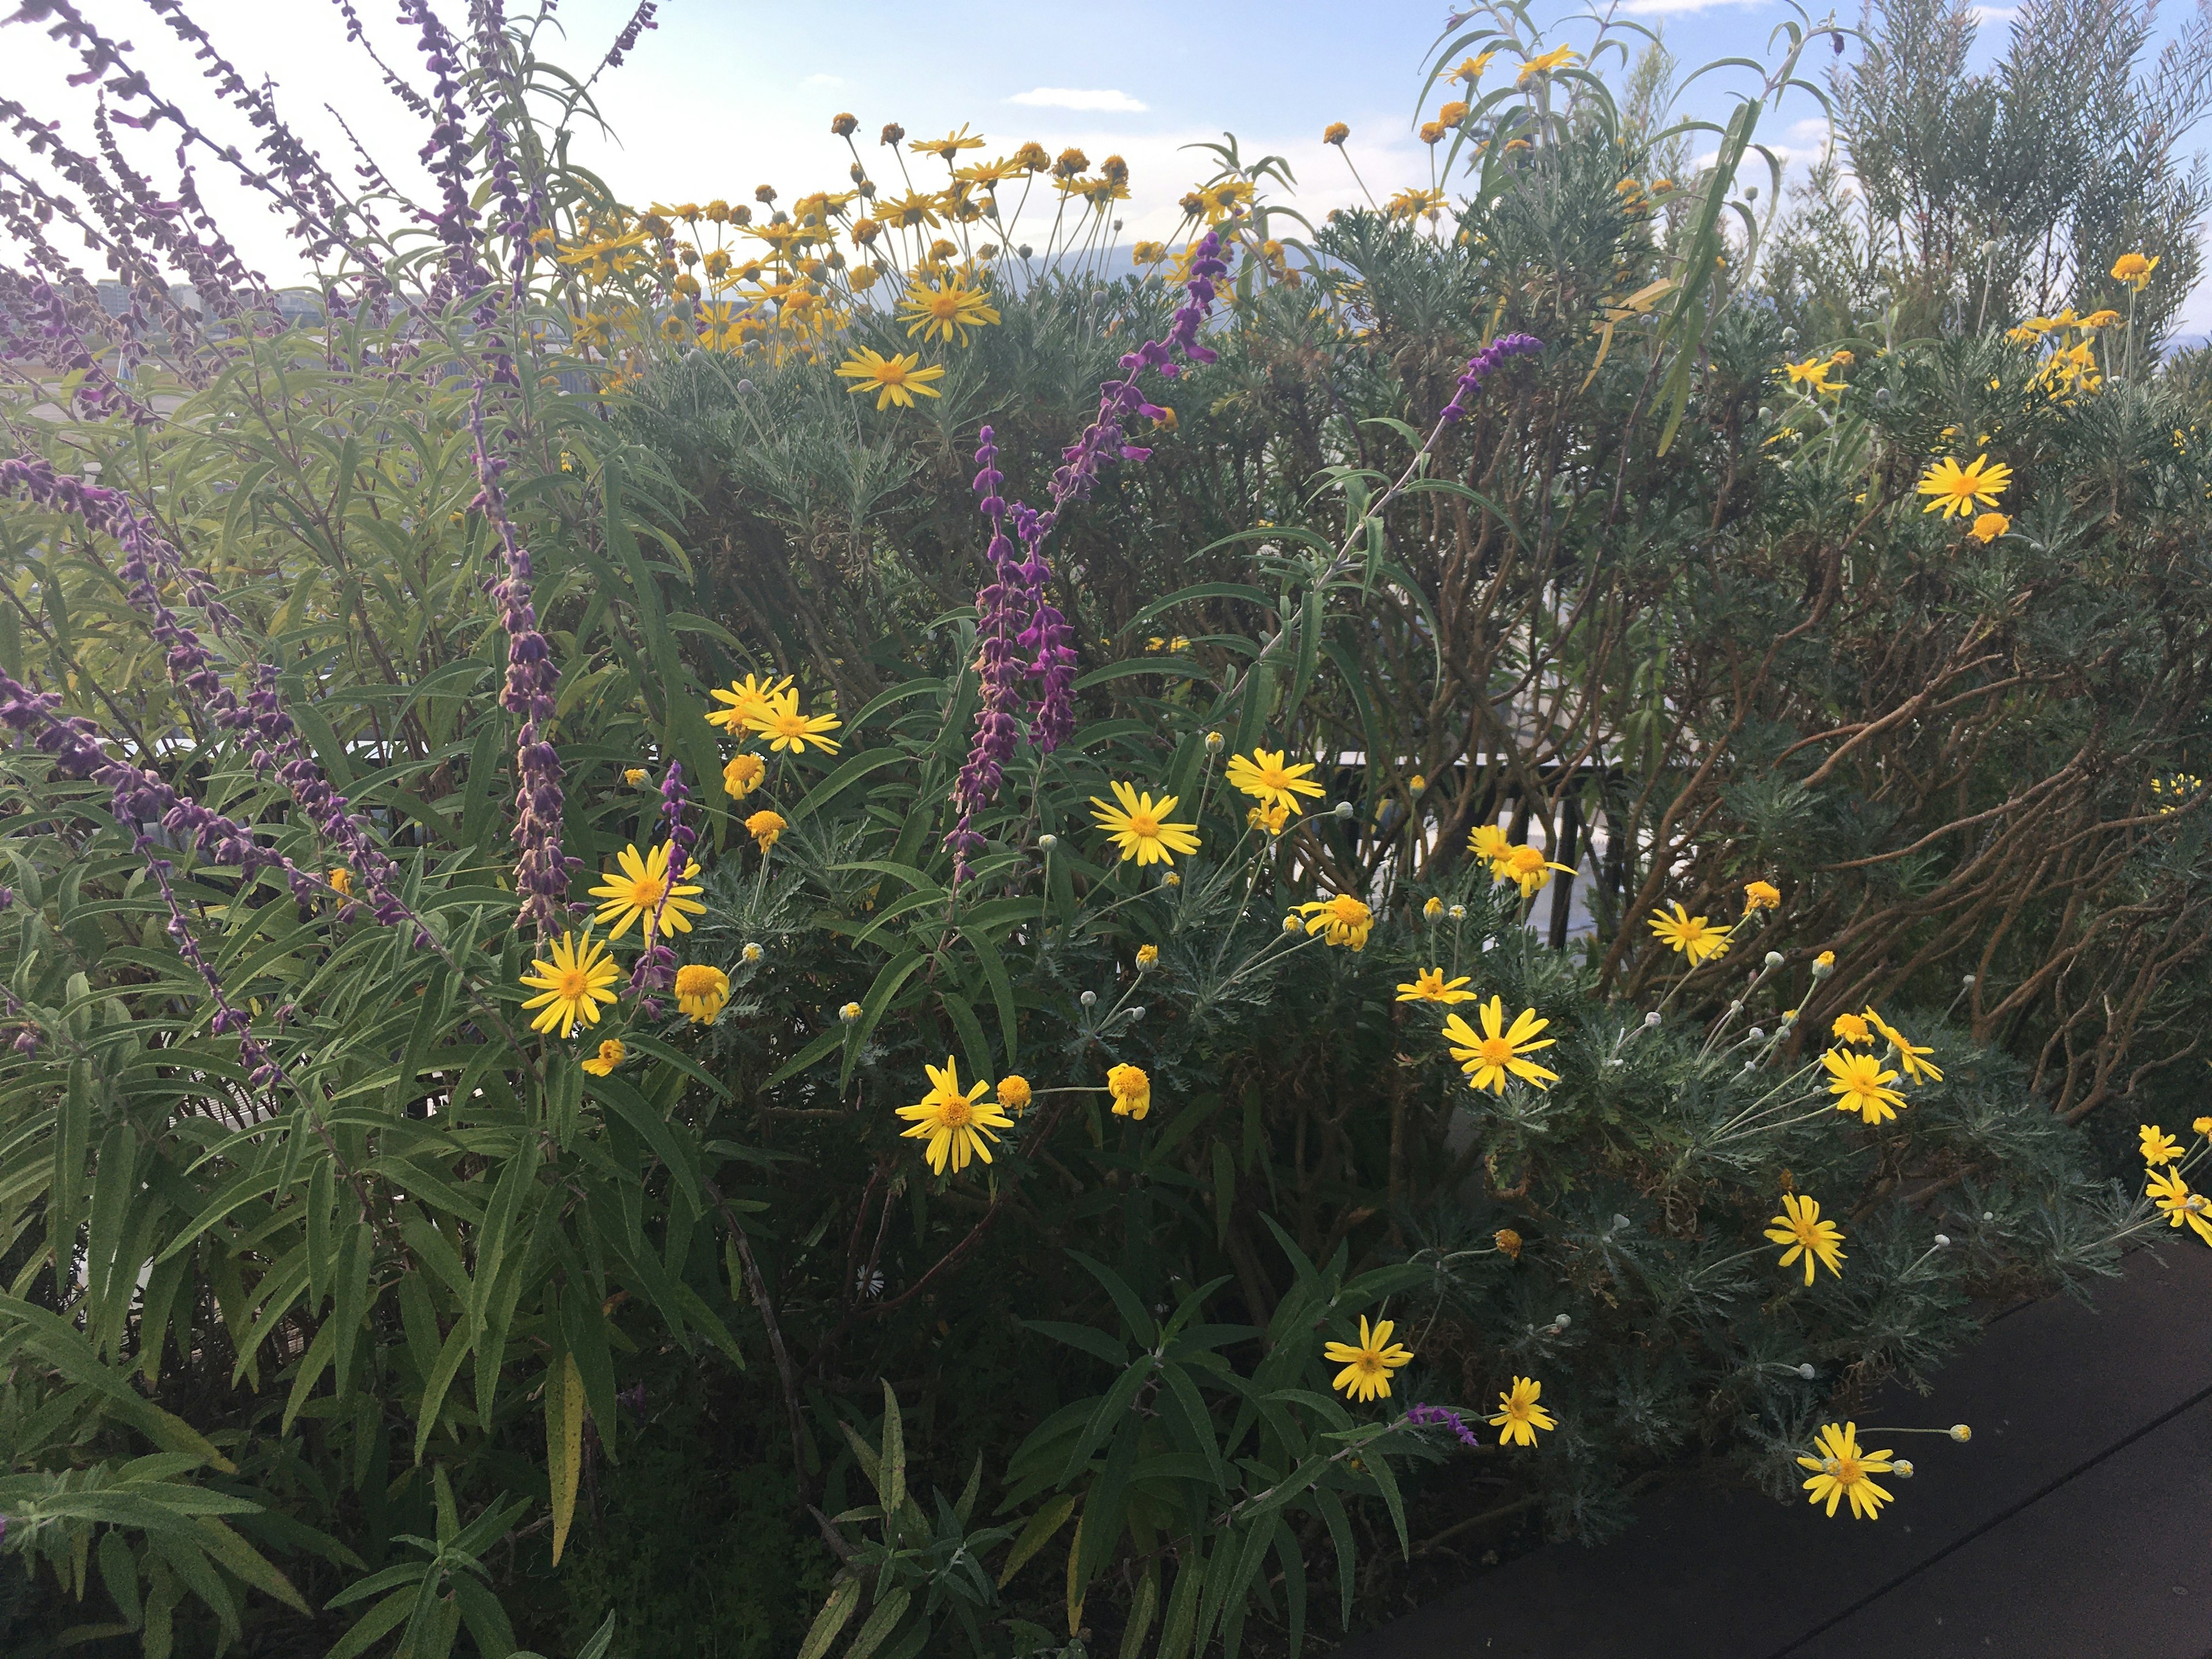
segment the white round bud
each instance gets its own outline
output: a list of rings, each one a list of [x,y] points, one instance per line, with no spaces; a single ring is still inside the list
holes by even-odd
[[[1204,744],[1208,753],[1218,753],[1225,745],[1225,738],[1223,733],[1218,731],[1210,731],[1205,734]]]
[[[1913,1464],[1908,1460],[1899,1459],[1893,1462],[1890,1473],[1899,1479],[1908,1480],[1913,1477],[1914,1470]]]
[[[1662,1021],[1662,1016],[1658,1011],[1653,1010],[1646,1012],[1643,1024],[1648,1029],[1657,1026]]]
[[[1081,1006],[1087,1009],[1095,1006],[1097,1000],[1097,993],[1086,989],[1079,994],[1079,1002]]]
[[[1127,1011],[1127,1018],[1133,1023],[1141,1022],[1146,1016],[1146,1009],[1143,1005],[1131,1006]]]
[[[1958,1443],[1965,1443],[1971,1440],[1972,1432],[1970,1425],[1964,1423],[1953,1425],[1948,1431],[1950,1438]]]
[[[1934,1236],[1933,1243],[1935,1249],[1948,1249],[1952,1242],[1948,1235],[1939,1232]]]
[[[1352,803],[1347,801],[1339,801],[1333,810],[1334,817],[1340,820],[1349,820],[1353,817],[1356,810]]]
[[[1802,1379],[1808,1381],[1814,1380],[1817,1375],[1816,1368],[1809,1363],[1802,1363],[1795,1368],[1796,1373]]]
[[[862,1012],[860,1004],[857,1002],[848,1002],[840,1008],[838,1014],[840,1020],[848,1024],[857,1020]]]
[[[764,954],[763,947],[757,943],[748,942],[742,948],[741,956],[746,963],[756,963],[762,960]]]
[[[1753,1041],[1762,1040],[1765,1035],[1763,1028],[1755,1025],[1749,1028],[1748,1034],[1749,1038]]]
[[[1057,835],[1047,833],[1038,836],[1038,846],[1043,850],[1048,852],[1056,848],[1059,843]]]
[[[1785,959],[1783,953],[1778,951],[1769,951],[1764,957],[1765,966],[1771,969],[1782,966]]]

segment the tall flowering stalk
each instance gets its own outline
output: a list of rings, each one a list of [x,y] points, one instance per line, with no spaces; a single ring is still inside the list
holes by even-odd
[[[216,1035],[238,1035],[241,1057],[256,1087],[268,1087],[285,1079],[283,1071],[271,1052],[251,1031],[248,1017],[231,1003],[212,964],[208,962],[170,880],[174,866],[150,831],[157,823],[183,847],[196,849],[216,863],[237,867],[246,878],[272,866],[294,873],[288,860],[255,841],[249,829],[177,791],[156,774],[113,759],[101,748],[89,721],[58,714],[58,695],[35,691],[0,670],[0,723],[27,737],[69,775],[97,781],[110,789],[112,815],[134,831],[134,848],[144,860],[168,911],[167,931],[180,956],[203,981],[214,1010],[209,1027]]]
[[[1004,500],[992,428],[981,431],[975,489],[991,533],[986,556],[989,578],[978,593],[978,670],[983,688],[968,760],[956,781],[952,799],[960,814],[945,844],[956,858],[955,884],[963,878],[985,840],[972,828],[976,813],[996,796],[1018,731],[1015,711],[1029,688],[1029,737],[1041,756],[1056,749],[1073,730],[1073,685],[1077,663],[1073,628],[1052,599],[1053,573],[1042,547],[1069,502],[1087,498],[1103,467],[1111,460],[1142,461],[1151,450],[1126,441],[1125,422],[1134,415],[1160,420],[1166,411],[1146,400],[1138,386],[1138,375],[1149,368],[1172,380],[1181,372],[1176,356],[1192,363],[1212,363],[1218,355],[1199,339],[1229,265],[1223,255],[1231,223],[1207,233],[1193,253],[1184,297],[1165,339],[1147,342],[1120,358],[1121,377],[1101,384],[1097,411],[1052,475],[1044,510]]]
[[[70,514],[94,532],[114,538],[124,556],[119,573],[132,604],[147,617],[173,687],[196,702],[215,724],[240,740],[257,775],[275,775],[358,880],[380,925],[395,926],[415,918],[398,892],[399,871],[305,748],[277,697],[272,665],[255,663],[250,691],[242,702],[222,683],[213,656],[197,633],[162,598],[157,578],[173,582],[210,627],[243,660],[252,660],[257,648],[204,572],[186,565],[179,551],[138,515],[122,492],[89,484],[57,471],[41,457],[27,456],[0,461],[0,493],[20,491],[40,506]],[[325,887],[320,878],[287,865],[295,899],[310,902]]]
[[[539,629],[532,594],[532,562],[508,514],[500,479],[508,464],[492,453],[486,441],[483,406],[484,381],[478,380],[471,402],[469,424],[481,490],[471,505],[483,514],[500,538],[504,572],[490,584],[509,638],[509,665],[501,704],[523,722],[517,735],[515,842],[520,849],[515,883],[522,900],[519,920],[544,936],[559,926],[566,913],[570,873],[581,861],[564,856],[560,839],[564,797],[562,764],[546,734],[554,714],[558,674],[548,642]]]
[[[633,969],[629,988],[639,997],[647,1018],[658,1018],[659,1007],[654,994],[674,987],[677,964],[674,951],[667,945],[662,916],[674,891],[689,869],[697,833],[684,821],[688,796],[680,762],[672,761],[661,787],[661,814],[668,854],[666,874],[659,896],[644,927],[645,947]]]

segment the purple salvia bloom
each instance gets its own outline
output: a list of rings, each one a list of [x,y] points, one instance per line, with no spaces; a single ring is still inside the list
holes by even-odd
[[[481,488],[471,506],[483,512],[500,538],[504,573],[489,585],[501,608],[511,650],[502,704],[522,721],[517,738],[515,841],[520,849],[515,883],[522,901],[519,919],[543,936],[558,927],[566,914],[570,874],[582,861],[563,856],[561,838],[564,796],[562,764],[546,734],[554,714],[558,670],[538,622],[532,595],[532,562],[507,512],[505,494],[499,482],[507,463],[492,454],[486,441],[483,410],[484,381],[477,381],[469,416],[474,456]]]
[[[1217,355],[1198,341],[1229,265],[1223,255],[1231,223],[1208,232],[1194,252],[1182,304],[1166,339],[1147,342],[1120,359],[1121,378],[1102,383],[1097,416],[1066,450],[1048,487],[1048,506],[1043,512],[1004,499],[993,431],[981,430],[974,486],[992,533],[986,555],[990,578],[978,593],[978,669],[983,689],[970,751],[952,795],[961,816],[945,843],[956,855],[956,885],[985,842],[972,826],[977,811],[994,798],[1017,737],[1016,685],[1030,682],[1029,736],[1040,755],[1052,753],[1073,731],[1073,686],[1078,662],[1073,627],[1051,599],[1053,573],[1042,548],[1069,501],[1087,498],[1103,466],[1113,460],[1142,461],[1150,451],[1125,442],[1125,422],[1134,415],[1156,419],[1164,412],[1138,391],[1138,376],[1149,368],[1172,380],[1180,372],[1175,356],[1196,363],[1212,362]]]
[[[632,993],[641,997],[647,1018],[657,1018],[659,1011],[652,994],[673,988],[677,963],[674,951],[666,944],[662,919],[674,890],[690,867],[697,835],[684,821],[689,793],[683,781],[681,762],[672,761],[661,787],[662,817],[668,854],[667,877],[661,894],[644,927],[645,945],[629,981]]]
[[[250,660],[257,649],[203,570],[185,566],[180,554],[135,512],[124,495],[58,472],[41,457],[27,456],[0,461],[0,493],[20,489],[38,505],[73,514],[94,532],[112,537],[125,555],[119,573],[133,603],[148,617],[173,685],[200,703],[214,723],[239,739],[257,775],[274,774],[358,878],[381,926],[418,921],[398,895],[399,871],[305,748],[276,693],[274,667],[258,662],[243,703],[221,681],[211,652],[161,597],[156,577],[173,581],[236,655]],[[322,878],[290,866],[295,897],[307,904],[326,890]],[[350,902],[339,914],[351,915]]]
[[[145,861],[169,913],[167,930],[181,956],[202,979],[215,1007],[210,1028],[218,1035],[239,1035],[241,1060],[251,1067],[253,1085],[265,1088],[285,1079],[270,1050],[252,1036],[246,1016],[231,1005],[218,976],[204,955],[169,879],[174,866],[150,834],[156,822],[186,848],[195,848],[215,862],[237,866],[246,878],[272,866],[297,877],[289,861],[254,841],[251,830],[176,790],[156,774],[111,758],[100,746],[90,721],[58,714],[58,696],[33,690],[0,670],[0,723],[26,736],[68,774],[100,782],[110,789],[112,815],[134,830],[134,848]]]
[[[1403,1420],[1418,1426],[1448,1426],[1462,1443],[1472,1448],[1480,1448],[1483,1443],[1456,1410],[1423,1403],[1409,1406]]]
[[[1495,338],[1469,360],[1466,372],[1460,377],[1454,397],[1439,413],[1439,422],[1456,423],[1466,413],[1468,404],[1492,371],[1513,357],[1534,354],[1542,349],[1542,342],[1524,333],[1510,333]]]

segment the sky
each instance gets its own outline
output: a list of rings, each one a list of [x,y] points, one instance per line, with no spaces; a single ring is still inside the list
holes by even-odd
[[[623,65],[602,76],[593,91],[610,134],[586,131],[574,151],[626,201],[750,200],[757,185],[772,184],[784,198],[842,185],[852,158],[829,125],[842,111],[859,118],[862,154],[881,183],[896,177],[875,135],[890,120],[923,137],[968,125],[1001,155],[1027,140],[1126,157],[1132,173],[1121,240],[1167,234],[1180,219],[1176,198],[1212,171],[1212,157],[1188,148],[1234,132],[1245,156],[1282,155],[1297,183],[1280,200],[1313,219],[1363,198],[1344,161],[1320,136],[1332,120],[1353,128],[1348,153],[1377,194],[1428,179],[1429,155],[1415,137],[1416,101],[1445,16],[1437,0],[1123,0],[1109,9],[970,0],[953,12],[879,0],[820,0],[805,7],[738,0],[669,0]],[[251,81],[268,77],[284,116],[342,176],[350,148],[332,106],[377,159],[398,174],[422,142],[422,128],[348,43],[339,11],[311,0],[190,0],[190,12]],[[1780,55],[1777,27],[1795,15],[1786,0],[1620,0],[1624,39],[1657,29],[1680,64]],[[0,32],[0,89],[47,114],[89,106],[58,82],[77,65],[62,48],[21,24]],[[141,48],[139,58],[170,98],[198,110],[191,59],[137,0],[76,0],[84,15]],[[202,168],[202,185],[250,260],[280,283],[301,276],[276,221]],[[564,0],[545,57],[582,72],[597,63],[632,10],[626,0]],[[1801,166],[1826,143],[1827,124],[1817,102],[1798,92],[1763,118],[1758,137]],[[389,62],[422,79],[410,34],[371,0],[360,0],[370,37]],[[1720,121],[1754,77],[1735,70],[1700,80],[1683,111]],[[1980,57],[2001,52],[2009,11],[1985,7]],[[1544,43],[1588,46],[1593,26],[1566,21]],[[2181,326],[2212,327],[2212,294],[2199,292]],[[1835,61],[1824,43],[1806,54],[1815,80]],[[451,24],[465,19],[460,0],[438,0]],[[920,183],[936,163],[909,156]],[[1536,15],[1571,19],[1564,4]],[[251,139],[241,122],[222,136]],[[1601,67],[1617,81],[1618,57]]]

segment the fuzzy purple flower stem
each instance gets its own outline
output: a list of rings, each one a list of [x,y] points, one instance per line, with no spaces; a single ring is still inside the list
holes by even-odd
[[[1542,349],[1542,342],[1525,333],[1509,333],[1497,337],[1469,360],[1466,372],[1460,376],[1453,398],[1438,413],[1441,424],[1455,424],[1465,416],[1468,404],[1491,374],[1503,364],[1517,356],[1532,355]]]
[[[484,381],[477,381],[469,418],[474,458],[481,488],[471,506],[483,513],[500,538],[504,569],[489,586],[500,605],[511,646],[502,705],[522,721],[517,738],[515,841],[520,850],[515,884],[522,900],[519,920],[544,937],[560,926],[567,913],[570,874],[582,861],[563,856],[561,837],[565,799],[562,764],[548,735],[554,714],[558,672],[548,642],[538,627],[532,596],[533,563],[507,512],[501,478],[508,463],[492,453],[486,440],[483,404]]]
[[[1048,486],[1048,506],[1043,511],[1004,499],[993,429],[981,431],[974,487],[991,534],[985,556],[989,577],[978,592],[978,671],[983,690],[968,758],[951,796],[960,817],[945,842],[955,857],[954,886],[967,877],[972,859],[987,843],[973,826],[978,812],[995,798],[1020,728],[1016,712],[1029,688],[1028,735],[1040,756],[1049,754],[1072,735],[1074,725],[1073,685],[1078,661],[1073,626],[1052,599],[1053,573],[1042,547],[1070,502],[1088,498],[1100,472],[1112,460],[1142,461],[1152,452],[1126,441],[1125,423],[1133,416],[1160,420],[1166,411],[1145,398],[1137,380],[1148,368],[1171,380],[1182,372],[1177,361],[1210,364],[1218,355],[1199,339],[1230,266],[1224,254],[1234,222],[1208,232],[1194,250],[1183,298],[1165,339],[1147,342],[1120,358],[1121,377],[1101,383],[1097,413],[1063,456]]]
[[[659,1017],[653,993],[672,989],[677,966],[675,953],[666,943],[662,921],[674,890],[690,867],[697,833],[684,821],[688,796],[680,762],[672,761],[661,787],[662,818],[668,855],[666,880],[645,926],[645,946],[635,967],[629,985],[631,992],[641,998],[642,1010],[649,1019]]]
[[[19,490],[38,505],[76,516],[90,530],[115,539],[124,556],[119,573],[132,603],[148,619],[173,686],[198,703],[215,724],[240,740],[257,775],[275,775],[360,882],[380,926],[415,923],[419,942],[428,933],[400,896],[398,869],[310,755],[276,696],[274,669],[264,662],[254,663],[251,688],[242,702],[222,681],[212,652],[161,596],[160,580],[172,582],[240,660],[252,662],[258,650],[204,571],[187,566],[179,551],[133,509],[125,495],[58,472],[41,457],[26,456],[0,461],[0,495]],[[323,878],[288,865],[295,898],[305,905],[329,890]],[[356,909],[350,900],[339,912],[345,918]]]
[[[1408,1407],[1403,1421],[1416,1426],[1448,1426],[1461,1442],[1470,1448],[1480,1449],[1483,1442],[1458,1412],[1450,1408],[1421,1403]]]

